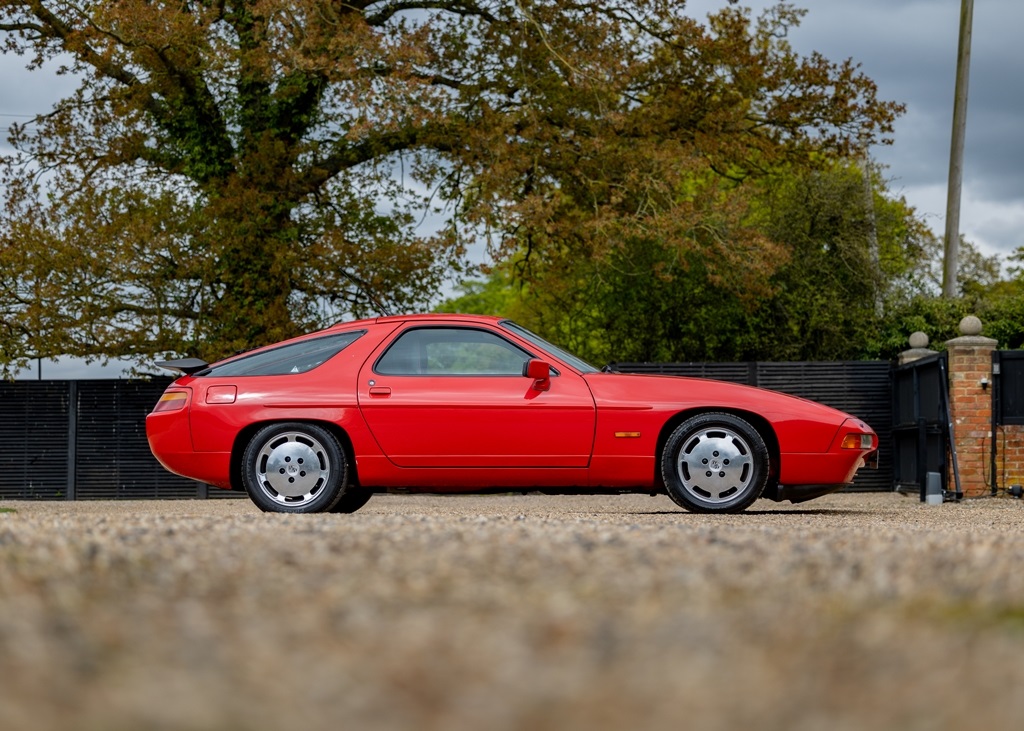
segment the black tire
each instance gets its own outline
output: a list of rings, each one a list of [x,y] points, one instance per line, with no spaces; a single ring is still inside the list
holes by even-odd
[[[264,512],[313,513],[330,511],[344,495],[348,474],[348,464],[344,451],[333,434],[319,426],[298,422],[287,422],[265,426],[257,432],[246,447],[242,459],[243,484],[251,500]]]
[[[732,513],[744,511],[760,497],[765,487],[769,472],[768,450],[760,433],[742,418],[727,413],[704,413],[688,418],[677,427],[668,438],[661,459],[662,476],[668,493],[674,502],[692,512],[703,513]]]
[[[343,493],[337,503],[331,508],[329,512],[334,513],[353,513],[360,509],[370,500],[373,495],[372,490],[349,486]]]

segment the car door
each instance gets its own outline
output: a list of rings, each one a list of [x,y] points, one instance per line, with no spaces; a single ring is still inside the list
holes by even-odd
[[[548,390],[538,390],[534,379],[523,376],[524,364],[536,356],[496,332],[480,327],[440,326],[412,326],[399,332],[380,356],[363,365],[358,391],[360,408],[373,435],[387,458],[400,467],[587,467],[594,441],[595,403],[584,378],[566,368],[552,374]]]

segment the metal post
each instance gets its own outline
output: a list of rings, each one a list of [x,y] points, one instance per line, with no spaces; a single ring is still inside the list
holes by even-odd
[[[919,487],[920,501],[925,503],[926,499],[927,467],[927,427],[925,419],[919,416],[917,419],[917,473],[916,477]]]
[[[992,380],[990,398],[991,396],[990,456],[991,495],[996,496],[998,492],[997,463],[997,430],[1002,417],[1002,413],[997,413],[997,409],[1001,410],[1000,392],[999,394],[1001,368],[1000,351],[992,350]]]
[[[941,393],[947,432],[949,456],[955,481],[955,498],[958,502],[963,496],[958,463],[955,433],[948,390],[949,386],[945,357],[939,359],[939,365],[941,380],[940,394]]]
[[[916,442],[917,446],[916,465],[916,480],[919,487],[920,501],[925,503],[926,497],[927,447],[927,427],[925,418],[921,414],[920,369],[915,366],[912,370],[914,417],[917,428]]]
[[[77,477],[77,432],[78,410],[78,394],[77,381],[68,381],[68,440],[67,445],[68,463],[66,489],[66,500],[72,501],[77,499],[76,491]]]

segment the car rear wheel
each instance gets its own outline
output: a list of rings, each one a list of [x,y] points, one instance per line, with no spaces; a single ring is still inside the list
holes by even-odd
[[[262,510],[271,512],[310,513],[329,511],[341,500],[345,493],[348,471],[348,466],[344,451],[333,434],[319,426],[297,422],[268,425],[257,432],[245,449],[242,459],[244,485],[251,500]]]
[[[693,512],[708,513],[738,513],[750,506],[763,492],[769,472],[769,456],[764,440],[757,430],[740,417],[725,413],[705,413],[688,418],[677,427],[668,438],[662,457],[662,475],[669,496],[679,505]]]

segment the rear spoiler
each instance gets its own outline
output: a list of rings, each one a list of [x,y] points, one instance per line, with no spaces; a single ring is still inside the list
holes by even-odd
[[[210,364],[198,358],[184,358],[172,360],[156,362],[155,365],[162,368],[179,372],[185,375],[191,375],[199,371],[206,369]]]

